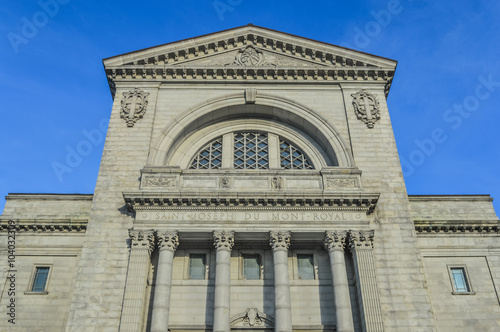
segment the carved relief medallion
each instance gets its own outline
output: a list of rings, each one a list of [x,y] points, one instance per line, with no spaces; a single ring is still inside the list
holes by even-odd
[[[272,189],[275,190],[280,190],[284,189],[284,181],[282,177],[273,177],[271,184]]]
[[[232,179],[229,177],[220,177],[219,180],[219,188],[224,188],[226,189],[231,188],[232,184]]]
[[[245,313],[245,317],[243,319],[243,325],[248,326],[262,325],[264,323],[263,322],[256,308],[248,308]]]
[[[252,46],[248,46],[248,47],[240,49],[237,55],[236,54],[235,64],[242,66],[258,66],[262,64],[263,64],[264,56],[262,52],[256,49]]]
[[[128,127],[133,127],[136,122],[144,116],[148,102],[147,97],[150,94],[136,88],[135,88],[123,94],[123,97],[121,103],[121,110],[120,114],[122,119],[124,119]]]
[[[365,90],[361,90],[356,93],[351,95],[353,98],[353,104],[356,116],[367,125],[368,128],[373,128],[376,121],[380,119],[380,115],[379,102],[377,101],[376,96],[370,93]]]

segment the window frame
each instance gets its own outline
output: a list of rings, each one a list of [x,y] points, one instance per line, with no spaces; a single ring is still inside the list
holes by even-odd
[[[298,251],[293,251],[293,267],[294,279],[304,281],[311,281],[318,280],[318,258],[316,253],[312,250],[296,250]],[[298,258],[297,256],[299,255],[311,255],[313,258],[313,279],[301,279],[299,276]]]
[[[260,250],[244,250],[239,252],[239,260],[240,264],[239,273],[239,279],[252,282],[265,280],[264,279],[264,252]],[[245,277],[244,262],[245,255],[254,255],[258,256],[259,262],[259,278],[257,279],[248,279]]]
[[[33,266],[31,275],[29,280],[28,287],[24,294],[29,295],[46,295],[49,293],[48,290],[49,285],[53,268],[53,264],[40,264],[38,263]],[[37,272],[39,268],[48,268],[48,270],[47,277],[45,281],[44,290],[42,291],[33,291],[33,288]]]
[[[447,268],[449,276],[452,289],[452,295],[473,295],[477,293],[473,290],[473,289],[470,277],[469,276],[468,270],[466,265],[462,264],[454,264],[452,265],[447,265]],[[463,272],[463,276],[467,285],[468,289],[468,291],[458,291],[454,280],[452,270],[454,269],[461,269]]]
[[[198,249],[194,249],[190,250],[186,250],[184,254],[184,278],[182,279],[196,282],[206,282],[209,280],[210,274],[211,254],[210,250]],[[204,279],[191,279],[190,274],[190,255],[193,255],[191,254],[197,255],[197,254],[201,255],[205,255],[205,275]]]

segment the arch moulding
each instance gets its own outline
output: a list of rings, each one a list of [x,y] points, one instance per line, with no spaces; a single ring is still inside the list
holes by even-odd
[[[318,145],[322,147],[333,163],[337,163],[341,167],[354,167],[352,155],[346,143],[340,135],[337,129],[319,114],[303,105],[289,99],[259,92],[258,97],[255,104],[245,104],[244,93],[235,93],[208,100],[191,108],[173,121],[171,125],[164,128],[159,136],[155,141],[151,149],[151,153],[148,160],[148,166],[176,166],[169,163],[179,146],[196,131],[219,122],[241,118],[253,118],[272,119],[284,122],[304,132],[314,139]]]

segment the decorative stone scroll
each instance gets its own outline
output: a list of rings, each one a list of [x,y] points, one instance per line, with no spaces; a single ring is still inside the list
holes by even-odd
[[[370,93],[363,89],[354,94],[350,95],[353,97],[353,104],[355,113],[359,120],[363,121],[367,126],[369,128],[373,128],[376,121],[380,120],[380,112],[379,103],[376,98],[376,96]]]
[[[272,248],[273,251],[279,250],[283,250],[287,251],[290,245],[291,232],[287,231],[271,231],[270,234],[270,244]]]
[[[354,179],[340,178],[327,178],[326,181],[326,187],[329,188],[359,188],[357,184],[357,180],[353,178]]]
[[[231,251],[234,244],[234,231],[214,231],[213,233],[214,241],[214,245],[217,251],[218,250],[226,250]]]
[[[339,250],[344,251],[345,246],[346,244],[347,232],[345,231],[326,231],[325,236],[324,242],[325,248],[328,252],[330,252],[334,250]]]
[[[120,115],[122,119],[124,119],[128,127],[133,127],[138,120],[142,118],[145,114],[148,101],[147,96],[150,94],[139,89],[135,88],[123,94],[123,97],[121,103],[121,110]]]
[[[179,244],[178,233],[177,231],[158,231],[157,234],[158,249],[163,250],[166,249],[175,252]]]
[[[154,247],[154,237],[155,233],[154,230],[141,230],[129,229],[129,236],[131,240],[131,244],[132,248],[147,248],[150,254],[153,251]]]
[[[143,182],[145,187],[175,187],[176,179],[177,178],[171,177],[145,177]]]

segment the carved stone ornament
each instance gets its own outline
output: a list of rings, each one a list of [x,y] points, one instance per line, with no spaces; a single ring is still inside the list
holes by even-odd
[[[139,89],[135,88],[123,94],[123,97],[121,103],[121,110],[120,114],[122,119],[124,119],[128,127],[133,127],[136,122],[144,116],[148,102],[147,97],[150,94]]]
[[[367,125],[368,128],[373,128],[376,121],[380,119],[380,112],[379,103],[376,98],[376,96],[370,93],[365,90],[361,90],[356,93],[351,95],[353,98],[353,104],[356,116]]]
[[[214,241],[214,245],[217,251],[218,250],[226,250],[231,251],[234,244],[234,232],[232,231],[214,231],[213,233]]]
[[[257,309],[255,308],[248,308],[245,313],[245,317],[243,319],[243,325],[248,326],[256,326],[263,325],[263,321],[261,317],[260,317]]]
[[[262,65],[264,61],[264,57],[263,53],[252,46],[248,46],[245,48],[241,48],[237,54],[235,59],[235,63],[236,65],[245,66],[257,66]]]
[[[349,248],[351,252],[355,250],[362,249],[372,249],[373,247],[374,234],[374,230],[356,231],[349,230]]]
[[[280,231],[276,232],[271,230],[270,235],[270,244],[272,248],[273,251],[279,250],[283,250],[287,251],[290,245],[290,241],[291,233],[288,231]]]
[[[344,188],[358,188],[356,179],[352,179],[332,178],[328,178],[326,179],[327,183],[326,187],[329,188],[339,188],[337,187]]]
[[[144,182],[144,186],[149,187],[175,187],[175,185],[176,179],[172,177],[145,177]]]
[[[227,189],[232,187],[232,178],[228,177],[220,177],[219,180],[219,188],[223,188]]]
[[[158,248],[161,250],[169,250],[173,252],[175,252],[179,244],[178,233],[177,231],[158,231],[157,234]]]
[[[272,189],[275,190],[280,190],[284,189],[284,181],[282,177],[273,177],[271,184]]]
[[[339,250],[344,251],[345,246],[346,242],[347,232],[345,231],[326,231],[324,241],[325,249],[330,252],[334,250]]]
[[[154,230],[141,230],[129,229],[129,236],[131,240],[131,248],[135,249],[135,248],[139,249],[143,248],[148,250],[151,254],[154,248]]]

